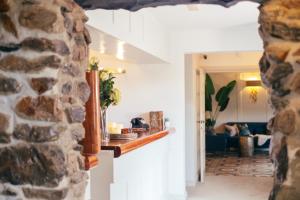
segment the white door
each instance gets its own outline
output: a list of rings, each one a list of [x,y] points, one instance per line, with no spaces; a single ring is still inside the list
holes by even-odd
[[[196,117],[197,143],[197,163],[199,175],[199,180],[200,182],[204,182],[205,174],[205,168],[206,161],[205,163],[206,158],[205,147],[205,73],[203,69],[197,69],[196,74]]]

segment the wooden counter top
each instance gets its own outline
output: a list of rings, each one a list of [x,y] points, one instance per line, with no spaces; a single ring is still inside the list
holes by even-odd
[[[110,150],[114,151],[114,157],[117,158],[121,156],[122,155],[141,147],[152,142],[164,137],[169,134],[169,130],[165,130],[160,132],[151,134],[149,133],[145,133],[140,135],[137,139],[131,140],[111,140],[110,142],[106,143],[102,143],[101,148],[103,150]]]

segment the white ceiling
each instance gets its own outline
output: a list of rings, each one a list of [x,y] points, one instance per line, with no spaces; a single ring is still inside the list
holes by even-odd
[[[93,54],[99,53],[99,57],[102,54],[107,55],[111,55],[115,56],[116,59],[141,64],[157,64],[166,63],[155,56],[154,56],[132,45],[120,40],[93,27],[89,26],[87,26],[92,39],[92,44],[88,47],[94,52]]]
[[[259,69],[259,62],[262,56],[263,52],[261,51],[249,51],[245,52],[219,52],[213,53],[197,54],[199,60],[199,66],[203,68],[208,72],[229,72],[254,71],[258,71]]]
[[[215,5],[211,5],[201,4],[197,5],[199,11],[190,11],[186,5],[174,6],[166,6],[155,8],[147,8],[157,19],[165,25],[172,30],[200,29],[213,29],[226,28],[235,26],[239,26],[247,24],[252,24],[257,23],[259,13],[258,8],[259,4],[251,2],[241,2],[236,5],[229,8],[225,8],[221,6]]]

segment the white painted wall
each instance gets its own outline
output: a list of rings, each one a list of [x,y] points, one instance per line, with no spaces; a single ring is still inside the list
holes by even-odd
[[[164,117],[170,118],[172,124],[176,127],[176,124],[172,121],[176,117],[170,104],[173,101],[169,97],[173,96],[172,89],[172,83],[168,79],[168,74],[172,73],[172,69],[170,65],[145,65],[125,64],[123,65],[126,70],[126,74],[119,75],[116,80],[116,85],[121,91],[122,95],[122,99],[119,105],[110,107],[108,111],[108,120],[113,120],[124,124],[128,127],[132,118],[141,116],[148,121],[149,113],[151,111],[160,111],[160,110],[164,112]]]
[[[183,127],[184,127],[184,111],[183,103],[177,103],[182,98],[183,101],[184,96],[180,96],[180,87],[184,87],[184,85],[180,85],[177,78],[181,75],[175,71],[172,65],[165,64],[159,65],[138,65],[127,63],[122,63],[127,72],[126,74],[118,76],[116,82],[116,86],[119,87],[122,93],[122,98],[121,103],[117,106],[111,107],[108,112],[108,120],[119,122],[129,126],[130,119],[134,117],[141,116],[147,120],[149,111],[161,110],[164,112],[164,116],[169,118],[171,122],[171,126],[176,128],[176,133],[170,136],[170,145],[168,148],[169,154],[168,161],[170,166],[167,172],[169,177],[167,185],[169,186],[168,190],[173,199],[178,198],[185,199],[185,181],[184,173],[177,170],[184,170],[184,163],[182,146],[181,142],[185,140],[178,140],[184,133]],[[173,76],[177,73],[177,76]]]
[[[218,91],[221,87],[225,85],[232,80],[236,80],[237,84],[235,88],[232,92],[230,96],[230,102],[226,110],[220,113],[216,126],[228,122],[267,122],[272,116],[272,110],[268,103],[269,96],[266,89],[262,87],[258,89],[258,98],[256,103],[252,103],[249,97],[249,90],[245,86],[245,81],[240,79],[241,73],[224,72],[220,73],[209,73],[214,83],[216,91]],[[216,103],[214,100],[214,108]]]
[[[112,151],[102,151],[98,157],[101,161],[101,165],[91,171],[91,200],[165,200],[169,199],[167,186],[168,178],[168,170],[171,166],[168,166],[168,159],[169,153],[168,149],[169,143],[169,136],[168,136],[128,153],[118,158],[113,158],[113,154]]]

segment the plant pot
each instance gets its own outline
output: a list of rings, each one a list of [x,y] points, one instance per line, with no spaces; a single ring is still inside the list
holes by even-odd
[[[211,135],[216,135],[214,128],[214,127],[209,126],[205,128],[206,134]]]

